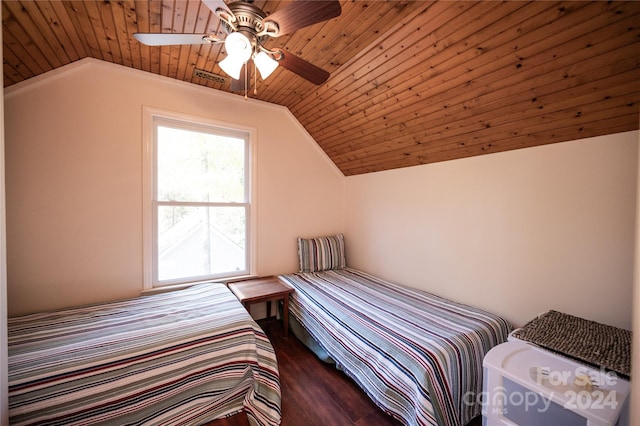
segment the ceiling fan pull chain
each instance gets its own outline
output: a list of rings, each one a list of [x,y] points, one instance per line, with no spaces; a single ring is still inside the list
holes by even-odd
[[[244,70],[245,71],[244,76],[244,82],[245,96],[245,100],[248,100],[248,63],[245,63]]]
[[[257,67],[255,61],[253,62],[254,66],[254,71],[253,75],[254,79],[254,96],[257,95]]]

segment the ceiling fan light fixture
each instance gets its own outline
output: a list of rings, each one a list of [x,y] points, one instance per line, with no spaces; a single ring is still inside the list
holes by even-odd
[[[246,61],[240,59],[231,55],[226,55],[228,56],[221,61],[219,63],[220,68],[227,74],[236,80],[239,80],[242,67]]]
[[[278,66],[278,62],[271,57],[266,53],[264,51],[260,51],[254,58],[254,62],[263,80],[266,80],[275,70]]]

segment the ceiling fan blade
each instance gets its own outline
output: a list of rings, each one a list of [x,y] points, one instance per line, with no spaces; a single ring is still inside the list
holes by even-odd
[[[236,22],[236,17],[234,14],[223,0],[202,0],[203,3],[216,15],[221,19],[226,22],[233,27],[233,23]]]
[[[333,18],[341,15],[341,6],[338,0],[319,1],[317,0],[298,0],[283,8],[277,10],[263,20],[266,22],[272,22],[278,25],[278,32],[272,36],[278,36],[291,33],[301,28]]]
[[[291,53],[281,49],[278,49],[279,57],[275,57],[278,63],[288,70],[293,72],[311,82],[317,85],[323,84],[329,78],[330,73]]]
[[[242,68],[240,74],[240,80],[231,79],[230,90],[236,92],[244,92],[250,88],[251,84],[251,68],[246,62]],[[247,72],[246,79],[245,76],[245,72]]]
[[[228,7],[226,3],[222,0],[202,0],[203,3],[213,12],[217,14],[218,14],[220,10],[221,10],[229,14],[234,15],[233,14]]]
[[[152,46],[175,45],[202,44],[209,44],[224,41],[214,36],[207,34],[194,34],[172,33],[134,33],[133,36],[140,42],[146,45]]]

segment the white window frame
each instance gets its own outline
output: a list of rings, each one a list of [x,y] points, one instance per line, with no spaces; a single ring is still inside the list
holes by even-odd
[[[256,143],[256,136],[257,132],[255,128],[181,113],[167,111],[144,106],[142,112],[143,153],[142,157],[143,187],[143,201],[142,205],[143,221],[143,291],[194,283],[189,281],[171,282],[164,282],[160,283],[157,279],[157,267],[156,263],[157,241],[154,230],[156,226],[155,176],[156,172],[155,139],[155,120],[172,121],[189,126],[214,128],[224,133],[246,133],[248,137],[248,146],[246,158],[249,175],[246,191],[248,210],[246,229],[246,248],[248,276],[256,275],[257,258],[256,254],[257,240],[256,224],[257,216],[256,193],[257,185],[256,172],[257,168]]]

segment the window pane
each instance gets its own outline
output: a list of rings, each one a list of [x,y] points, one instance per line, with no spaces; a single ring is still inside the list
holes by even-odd
[[[245,139],[162,126],[157,126],[157,201],[211,202],[245,202],[244,182],[245,164]]]
[[[163,281],[188,277],[198,277],[207,275],[224,276],[246,271],[246,237],[245,233],[246,217],[246,210],[244,206],[234,207],[204,207],[160,206],[158,210],[158,280]]]

